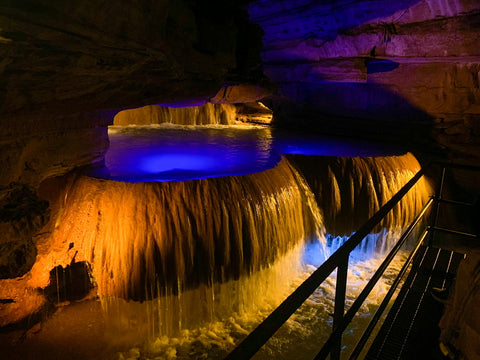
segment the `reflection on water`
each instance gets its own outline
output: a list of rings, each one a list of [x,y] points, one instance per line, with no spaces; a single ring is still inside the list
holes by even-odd
[[[109,172],[109,179],[132,182],[153,181],[180,181],[212,177],[242,175],[261,171],[272,168],[280,161],[280,154],[272,151],[272,139],[270,130],[265,128],[251,128],[231,127],[225,128],[211,127],[166,126],[156,126],[114,127],[109,132],[110,146],[106,156],[106,166]]]
[[[300,154],[343,157],[348,156],[382,156],[398,154],[398,150],[390,149],[383,146],[357,141],[350,141],[312,134],[280,131],[273,131],[269,128],[261,127],[231,126],[227,127],[209,126],[152,125],[145,126],[111,127],[109,131],[110,147],[106,154],[106,173],[96,176],[115,180],[132,182],[155,181],[180,181],[213,177],[243,175],[261,171],[275,167],[280,160],[282,154]]]
[[[364,218],[370,216],[408,181],[420,167],[413,155],[359,142],[340,141],[320,136],[275,131],[265,128],[169,126],[112,128],[110,134],[111,145],[106,157],[107,172],[95,179],[84,176],[72,177],[61,198],[63,202],[50,241],[52,251],[38,257],[37,263],[55,267],[54,251],[75,253],[76,261],[84,261],[90,265],[100,299],[91,306],[102,306],[106,319],[102,324],[108,337],[125,344],[119,356],[112,350],[102,358],[135,359],[161,359],[222,358],[264,318],[343,242]],[[309,299],[257,356],[261,359],[280,358],[310,358],[330,332],[335,283],[334,273]],[[376,234],[369,235],[350,258],[347,304],[351,303],[375,270],[391,243],[389,239],[405,225],[405,219],[413,216],[429,194],[427,184],[421,184],[395,210],[393,215]],[[393,271],[382,280],[362,310],[360,318],[370,314],[393,277]],[[394,268],[402,263],[402,255],[395,263]],[[103,338],[87,340],[106,342]],[[62,313],[69,314],[68,306]]]

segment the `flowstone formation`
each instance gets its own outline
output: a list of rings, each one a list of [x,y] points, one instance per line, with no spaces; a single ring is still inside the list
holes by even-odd
[[[28,273],[42,249],[48,247],[40,233],[56,206],[62,202],[55,198],[57,188],[66,184],[42,185],[79,168],[101,166],[109,143],[107,129],[117,113],[123,109],[162,103],[177,106],[202,105],[211,99],[218,104],[255,101],[262,97],[264,79],[260,70],[261,29],[248,21],[248,14],[241,3],[230,1],[194,1],[185,0],[139,1],[54,2],[26,0],[1,2],[0,9],[0,228],[0,327],[17,322],[39,310],[44,304],[43,296],[36,290],[48,284],[48,274],[52,267],[46,268],[47,282],[35,283]],[[74,254],[66,253],[58,265],[69,266]]]
[[[273,124],[343,135],[395,141],[426,152],[445,150],[451,159],[477,163],[480,156],[480,47],[480,6],[477,0],[325,1],[259,1],[141,0],[63,2],[59,1],[6,0],[0,7],[0,327],[20,322],[40,310],[47,300],[42,291],[53,284],[52,269],[67,269],[82,260],[68,240],[61,249],[52,249],[48,240],[64,210],[68,173],[82,168],[102,166],[109,143],[107,129],[121,110],[139,108],[150,114],[168,113],[163,107],[200,107],[231,110],[235,103],[235,120],[269,124],[273,108]],[[35,275],[30,272],[39,255],[51,251],[58,255],[54,262],[47,262]],[[232,119],[225,114],[226,124]]]

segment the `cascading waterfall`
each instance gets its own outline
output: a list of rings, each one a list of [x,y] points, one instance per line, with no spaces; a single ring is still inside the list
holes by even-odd
[[[114,170],[103,179],[73,175],[66,184],[51,241],[51,247],[37,263],[34,271],[68,265],[71,257],[90,266],[108,326],[115,337],[125,339],[130,345],[149,339],[150,353],[154,355],[194,347],[199,337],[208,334],[200,355],[220,358],[293,290],[313,269],[324,261],[329,250],[334,251],[421,168],[413,155],[378,157],[341,157],[313,155],[282,155],[269,136],[265,143],[265,129],[248,129],[255,140],[248,143],[246,130],[233,127],[222,135],[261,150],[261,156],[248,153],[247,159],[260,162],[249,175],[234,175],[248,172],[243,166],[227,176],[200,178],[183,181],[146,182],[141,175],[137,180],[134,165],[124,180],[133,182],[107,180],[116,174]],[[359,257],[352,253],[349,277],[357,290],[368,277],[368,265],[382,260],[378,255],[386,250],[390,236],[409,222],[430,194],[428,183],[422,180],[362,244]],[[118,161],[126,162],[122,146],[149,131],[155,140],[133,146],[139,152],[127,160],[133,164],[162,155],[152,150],[157,140],[164,144],[167,140],[156,133],[169,131],[176,137],[189,137],[195,129],[149,127],[143,127],[117,131],[111,142]],[[333,300],[334,277],[315,294],[307,311],[324,323]],[[225,149],[217,156],[219,142],[214,138],[222,131],[201,127],[208,136],[212,160],[232,158]],[[232,148],[236,156],[246,150],[234,141],[221,149]],[[218,354],[211,354],[209,341],[223,341]],[[199,149],[193,149],[192,160],[197,164]],[[52,263],[52,254],[56,252],[64,258]],[[173,170],[177,171],[181,164],[172,161]],[[153,171],[165,171],[154,162]],[[163,153],[173,155],[173,147]],[[229,168],[233,165],[222,160],[223,165]],[[349,289],[347,297],[351,298],[353,290]],[[178,358],[189,358],[188,352]]]
[[[231,307],[232,294],[244,291],[238,280],[268,269],[281,258],[296,256],[292,266],[298,266],[301,251],[296,248],[307,240],[320,238],[322,220],[313,196],[302,178],[287,160],[282,160],[275,168],[261,172],[242,176],[213,178],[179,182],[128,183],[82,177],[75,179],[66,196],[65,210],[53,236],[73,243],[85,252],[79,256],[91,263],[99,294],[103,297],[106,308],[114,309],[128,302],[122,300],[147,301],[146,311],[150,316],[154,333],[171,334],[183,327],[193,326],[199,322],[210,319],[223,307]],[[252,291],[248,298],[238,295],[242,302],[234,306],[238,309],[256,302]],[[123,306],[120,312],[129,312]],[[218,302],[223,295],[224,304]],[[198,298],[204,299],[199,306]],[[263,293],[256,294],[263,298]]]
[[[421,168],[412,153],[399,156],[357,158],[359,157],[287,156],[291,162],[305,178],[315,196],[324,217],[324,224],[326,232],[327,252],[333,253],[371,216],[409,181]],[[292,316],[282,328],[283,335],[275,335],[256,355],[256,359],[276,359],[309,358],[318,351],[319,345],[326,341],[331,330],[331,316],[335,300],[336,275],[335,271]],[[426,179],[422,178],[374,231],[366,236],[359,246],[350,254],[347,279],[346,308],[351,305],[382,262],[386,254],[405,228],[414,218],[432,193],[431,187]],[[396,256],[384,275],[376,285],[350,326],[344,334],[342,341],[342,357],[348,357],[362,332],[366,327],[370,317],[389,289],[392,282],[408,255],[408,251],[402,249]],[[323,262],[322,258],[325,250],[316,244],[308,244],[304,252],[305,269],[304,278]]]
[[[232,323],[234,328],[241,329],[242,334],[252,321],[255,322],[279,305],[282,300],[288,296],[292,285],[303,274],[302,263],[302,256],[306,244],[299,243],[277,259],[274,264],[237,279],[209,285],[201,284],[197,288],[179,290],[175,289],[165,289],[165,294],[144,302],[130,301],[111,296],[102,296],[101,299],[109,330],[116,336],[122,335],[143,342],[147,339],[151,345],[161,339],[176,348],[175,342],[182,337],[186,343],[197,340],[195,333],[206,331],[210,340],[217,338],[224,338],[225,343],[221,346],[223,351],[233,344],[232,334],[224,330],[211,334],[212,324],[219,323]],[[201,349],[202,356],[205,356],[205,349]],[[211,344],[206,344],[207,349]]]
[[[181,107],[176,108],[156,105],[151,105],[140,108],[122,111],[117,114],[114,119],[114,125],[120,126],[133,125],[145,125],[169,123],[179,125],[233,125],[239,123],[236,121],[237,115],[237,109],[235,105],[227,104],[217,104],[207,103],[201,106]]]
[[[288,159],[294,164],[305,178],[316,199],[323,214],[325,228],[331,249],[335,250],[355,231],[372,216],[384,204],[406,184],[421,168],[417,160],[411,153],[398,156],[378,157],[328,157],[320,156],[288,155]],[[368,254],[383,253],[390,248],[389,240],[396,237],[391,235],[404,229],[414,218],[433,192],[427,179],[423,177],[387,215],[381,223],[374,229],[375,233],[366,238],[360,247]]]

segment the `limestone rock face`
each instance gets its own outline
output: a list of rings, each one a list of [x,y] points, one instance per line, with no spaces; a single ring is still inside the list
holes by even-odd
[[[0,24],[0,67],[1,81],[0,114],[10,114],[15,112],[61,114],[157,103],[213,96],[224,82],[228,72],[235,72],[237,65],[236,43],[246,32],[240,33],[236,23],[243,24],[246,13],[228,2],[212,1],[207,8],[200,2],[163,0],[154,2],[123,0],[114,2],[106,1],[61,2],[9,1],[1,5]],[[248,62],[243,67],[242,71],[248,71]]]
[[[75,168],[103,162],[103,155],[108,146],[107,124],[111,123],[113,119],[113,114],[106,113],[77,114],[67,117],[31,117],[24,119],[20,118],[10,122],[4,121],[0,138],[0,165],[2,169],[0,173],[0,190],[14,182],[28,184],[36,188],[45,178],[62,175]]]
[[[168,103],[184,104],[203,103],[212,98],[224,84],[236,85],[247,79],[252,85],[260,70],[260,28],[248,21],[248,15],[241,2],[217,0],[207,2],[186,0],[59,1],[7,0],[0,4],[0,230],[0,278],[4,279],[0,288],[1,312],[9,318],[0,317],[0,326],[17,321],[37,310],[44,302],[43,296],[33,288],[28,296],[24,283],[31,280],[24,273],[30,269],[37,253],[45,246],[37,234],[49,217],[48,204],[40,199],[41,209],[26,206],[44,181],[80,168],[102,163],[104,153],[108,147],[107,127],[120,110],[149,104]],[[22,215],[18,218],[12,219],[8,209],[17,209]]]
[[[254,102],[262,99],[272,94],[274,90],[270,84],[266,84],[262,87],[260,84],[256,85],[248,84],[239,84],[241,85],[226,86],[222,87],[214,97],[210,99],[210,102],[217,104],[223,104],[246,103]]]
[[[260,102],[251,102],[249,103],[237,104],[236,107],[237,119],[246,123],[262,124],[264,125],[271,124],[273,120],[273,111]]]
[[[26,273],[34,263],[36,255],[36,250],[31,237],[48,221],[48,202],[39,198],[33,190],[23,185],[11,185],[2,195],[0,201],[0,279],[13,278],[18,277]]]
[[[264,31],[264,48],[262,53],[265,74],[278,86],[278,98],[272,97],[269,105],[276,113],[275,121],[310,127],[315,127],[324,132],[387,139],[434,149],[448,149],[453,159],[480,158],[480,140],[478,128],[480,121],[480,2],[471,0],[448,1],[444,0],[362,1],[280,1],[258,0],[248,6],[253,21],[261,25]]]

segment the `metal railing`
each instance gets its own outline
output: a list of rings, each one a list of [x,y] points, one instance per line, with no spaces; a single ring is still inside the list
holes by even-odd
[[[357,359],[383,313],[424,240],[429,232],[441,231],[459,234],[463,236],[478,237],[478,236],[458,231],[436,227],[440,203],[470,205],[442,198],[446,169],[448,167],[466,170],[480,171],[480,167],[450,164],[446,163],[437,163],[441,168],[441,176],[435,196],[429,199],[412,223],[408,227],[394,246],[380,266],[350,307],[345,313],[345,302],[347,282],[348,261],[350,254],[387,214],[412,188],[424,174],[424,169],[420,170],[409,182],[384,205],[355,233],[319,267],[279,306],[224,359],[229,360],[242,360],[251,358],[275,333],[320,285],[326,280],[335,269],[337,270],[332,332],[315,359],[324,359],[329,355],[332,360],[340,359],[342,335],[344,331],[353,319],[355,315],[404,243],[428,210],[435,203],[432,224],[423,231],[383,300],[372,317],[367,327],[350,355],[350,359]]]
[[[350,254],[360,243],[382,220],[394,207],[424,175],[423,168],[386,203],[356,232],[336,251],[321,265],[254,330],[224,359],[229,360],[242,360],[251,358],[313,293],[330,275],[335,269],[337,272],[332,333],[318,354],[314,359],[324,359],[330,354],[330,359],[340,359],[341,341],[343,332],[352,320],[372,289],[415,227],[433,203],[433,199],[429,200],[395,245],[379,268],[346,313],[345,312],[345,304],[348,264]],[[360,353],[361,347],[356,347],[353,353],[354,357]],[[418,247],[417,246],[406,261],[411,261]],[[390,298],[394,293],[393,285],[386,297]],[[408,269],[408,263],[401,269],[402,275]],[[359,342],[364,344],[369,336],[365,335]],[[380,317],[378,309],[373,318],[377,321]],[[382,303],[379,310],[387,305]]]
[[[429,240],[429,244],[433,244],[435,235],[437,233],[445,233],[470,238],[478,238],[478,234],[473,234],[466,232],[437,226],[440,206],[443,204],[445,205],[467,207],[471,207],[475,206],[475,202],[470,202],[458,201],[450,199],[446,199],[443,197],[446,174],[446,169],[455,169],[473,172],[480,172],[480,166],[464,165],[441,162],[435,164],[441,167],[440,181],[436,190],[435,199],[436,206],[434,208],[434,214],[432,223],[427,230],[431,232],[431,236]],[[475,201],[479,201],[478,197]]]

